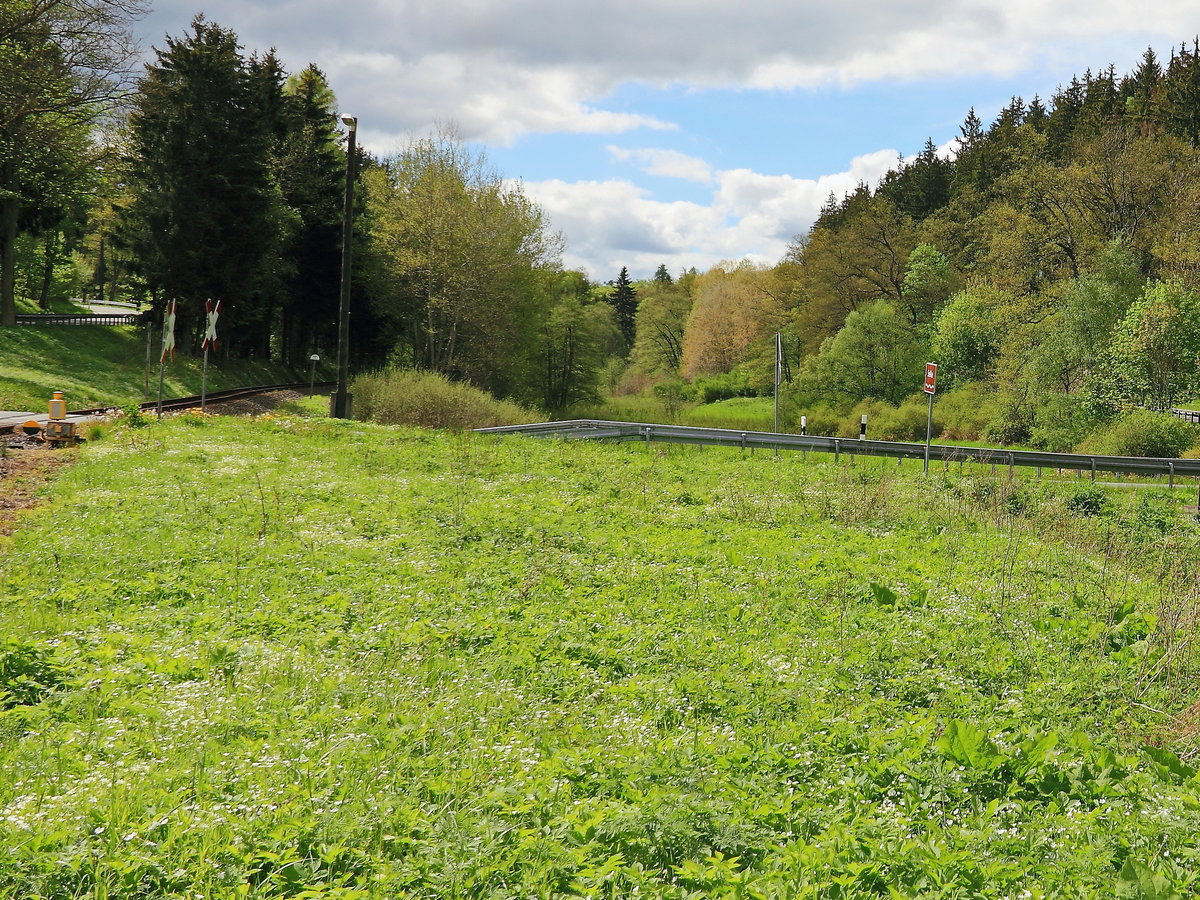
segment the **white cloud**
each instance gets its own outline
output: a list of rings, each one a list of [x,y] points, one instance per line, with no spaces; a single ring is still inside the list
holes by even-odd
[[[524,183],[525,192],[542,206],[555,226],[569,236],[565,265],[586,271],[593,279],[608,280],[626,265],[636,277],[649,277],[660,263],[673,272],[694,266],[703,271],[722,259],[747,259],[772,265],[783,257],[792,238],[808,230],[829,194],[840,196],[853,190],[859,182],[876,183],[896,161],[896,150],[882,150],[853,159],[846,171],[811,179],[757,173],[744,169],[712,172],[714,187],[709,203],[657,200],[646,190],[624,179],[570,183],[557,180]]]
[[[1084,66],[1104,63],[1093,54],[1107,43],[1124,47],[1183,40],[1195,31],[1195,0],[1147,0],[1133,8],[1124,0],[949,0],[935,4],[910,0],[844,0],[836,5],[825,0],[746,0],[736,5],[720,0],[612,0],[607,3],[569,3],[557,0],[377,0],[360,4],[330,4],[316,0],[209,0],[207,18],[234,29],[250,49],[277,47],[286,65],[295,70],[312,60],[324,69],[343,101],[373,118],[381,132],[397,138],[427,131],[434,122],[455,121],[469,140],[509,143],[530,132],[618,133],[641,128],[668,128],[671,123],[605,106],[621,85],[783,89],[970,73],[1007,75],[1039,62],[1070,59]],[[143,30],[159,46],[164,32],[180,35],[195,8],[190,0],[160,0]]]
[[[610,145],[607,149],[612,159],[619,162],[631,162],[648,174],[665,177],[675,178],[707,184],[713,181],[713,173],[708,163],[701,159],[674,150],[650,148],[627,149]]]

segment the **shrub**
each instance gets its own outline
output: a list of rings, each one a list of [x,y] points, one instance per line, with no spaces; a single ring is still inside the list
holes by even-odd
[[[399,369],[389,369],[382,372],[361,376],[353,381],[354,411],[356,418],[384,424],[460,429],[535,422],[543,417],[511,401],[502,401],[471,385],[452,381],[441,374]]]
[[[743,373],[731,373],[703,376],[696,379],[692,385],[692,391],[693,399],[702,404],[706,404],[737,397],[753,396],[758,393],[751,387],[748,379]]]
[[[1064,502],[1068,510],[1078,515],[1091,516],[1098,515],[1108,507],[1109,499],[1101,487],[1091,484],[1086,484],[1074,488],[1067,496]]]
[[[991,421],[998,415],[998,404],[994,395],[982,382],[968,382],[936,397],[934,410],[935,418],[935,434],[940,423],[940,436],[946,440],[979,440],[984,436]]]
[[[1053,395],[1036,410],[1029,440],[1036,447],[1052,452],[1068,452],[1078,445],[1099,423],[1089,406],[1078,398],[1065,395]]]
[[[1084,443],[1080,450],[1103,455],[1176,458],[1189,449],[1196,442],[1196,427],[1167,413],[1162,413],[1145,410],[1135,410],[1120,417],[1110,425],[1096,433]]]
[[[868,399],[859,402],[845,419],[841,420],[837,435],[844,437],[858,437],[862,414],[868,415],[867,438],[873,440],[923,442],[926,435],[928,408],[927,397],[924,393],[907,398],[897,407],[884,400]],[[936,406],[932,435],[937,436],[941,429]]]
[[[833,436],[838,434],[840,425],[846,414],[826,405],[795,408],[789,423],[794,432],[799,433],[801,428],[801,417],[806,415],[807,427],[807,434],[817,436]]]

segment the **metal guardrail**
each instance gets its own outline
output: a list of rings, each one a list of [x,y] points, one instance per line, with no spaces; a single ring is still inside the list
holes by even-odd
[[[1200,424],[1200,411],[1174,408],[1172,408],[1168,411],[1174,416],[1190,423]]]
[[[924,459],[925,444],[917,443],[867,440],[671,425],[593,420],[569,420],[556,422],[475,429],[478,434],[525,434],[538,437],[619,441],[639,440],[698,445],[809,451],[857,456],[875,456],[902,459]],[[1105,472],[1168,477],[1173,482],[1175,476],[1200,476],[1200,459],[1147,458],[1058,453],[942,444],[930,444],[929,459],[946,463],[967,461],[985,464],[1070,470],[1089,474],[1094,481],[1097,472]]]
[[[142,313],[120,314],[20,314],[16,316],[16,325],[138,325],[145,321],[151,314],[147,311]]]

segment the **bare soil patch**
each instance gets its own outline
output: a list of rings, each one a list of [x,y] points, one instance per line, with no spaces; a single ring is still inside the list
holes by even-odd
[[[47,448],[35,438],[23,437],[0,438],[5,444],[4,455],[0,457],[0,537],[11,533],[20,514],[39,503],[41,487],[51,479],[57,471],[70,464],[76,457],[72,452]]]

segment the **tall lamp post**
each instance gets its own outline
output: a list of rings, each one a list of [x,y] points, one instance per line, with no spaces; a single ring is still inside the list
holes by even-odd
[[[348,391],[349,317],[351,273],[353,180],[355,171],[356,137],[357,120],[355,116],[343,115],[340,120],[349,128],[342,234],[342,262],[338,329],[336,389],[331,399],[330,416],[337,418],[351,418],[352,395]]]

